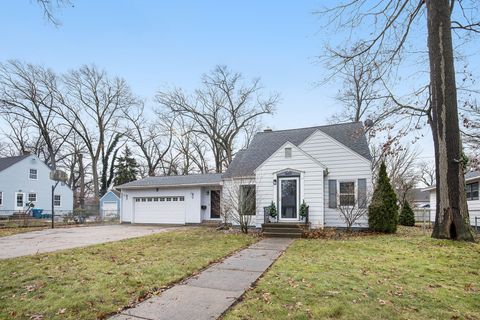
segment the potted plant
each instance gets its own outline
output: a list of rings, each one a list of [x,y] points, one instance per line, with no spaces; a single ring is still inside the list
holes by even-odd
[[[303,221],[304,219],[307,224],[308,222],[308,217],[309,207],[305,202],[305,200],[303,200],[303,201],[299,208],[299,214]]]
[[[278,214],[277,215],[277,211],[275,203],[272,201],[269,207],[269,216],[275,221]]]

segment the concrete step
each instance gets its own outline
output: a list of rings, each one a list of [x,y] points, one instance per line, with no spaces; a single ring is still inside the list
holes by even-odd
[[[266,223],[262,224],[262,228],[268,227],[283,228],[293,228],[291,227],[299,228],[303,228],[308,227],[308,224],[306,224],[302,222],[297,222],[293,223]]]
[[[264,227],[263,230],[264,232],[268,232],[267,231],[272,233],[276,232],[281,233],[303,233],[303,229],[297,227],[285,228],[268,227]]]
[[[269,232],[264,231],[263,234],[265,237],[274,238],[301,238],[303,234],[299,233],[291,233]]]

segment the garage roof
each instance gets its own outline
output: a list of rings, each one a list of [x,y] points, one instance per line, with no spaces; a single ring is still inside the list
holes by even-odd
[[[165,176],[161,176],[149,177],[139,180],[134,181],[115,187],[117,189],[123,189],[153,187],[172,187],[179,186],[202,185],[220,185],[222,178],[222,173],[214,173],[212,174],[195,174],[187,175]]]

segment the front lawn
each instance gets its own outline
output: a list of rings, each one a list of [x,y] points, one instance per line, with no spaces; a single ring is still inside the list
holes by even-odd
[[[195,228],[164,233],[83,248],[72,249],[59,252],[4,260],[0,260],[0,319],[94,319],[101,318],[133,303],[148,294],[154,292],[195,272],[230,253],[254,242],[255,238],[239,234],[225,234],[209,228]]]
[[[43,227],[35,226],[33,227],[1,227],[0,230],[0,237],[10,236],[11,235],[28,232],[42,230],[48,227]]]
[[[480,319],[480,244],[476,244],[430,239],[429,234],[425,235],[417,228],[401,228],[398,235],[366,236],[341,240],[302,239],[295,242],[264,276],[253,290],[247,293],[243,300],[225,315],[225,319],[405,319]]]

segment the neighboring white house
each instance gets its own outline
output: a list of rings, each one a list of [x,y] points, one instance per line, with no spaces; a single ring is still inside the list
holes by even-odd
[[[151,177],[125,184],[117,187],[121,192],[121,221],[133,223],[159,223],[176,224],[199,223],[203,221],[220,219],[221,204],[231,190],[248,188],[255,191],[256,209],[251,223],[259,228],[265,220],[264,209],[273,202],[278,210],[278,222],[291,222],[300,221],[299,208],[303,201],[309,206],[309,220],[313,228],[324,227],[345,227],[338,206],[366,206],[372,187],[371,157],[362,122],[349,123],[278,131],[267,130],[257,133],[247,149],[240,150],[224,174],[215,174]],[[354,227],[368,227],[367,215],[357,221]]]
[[[51,169],[41,160],[35,155],[23,155],[14,157],[0,158],[0,215],[7,216],[11,215],[16,212],[24,212],[27,208],[28,203],[33,203],[37,209],[43,209],[45,213],[51,213],[52,200],[51,187],[56,183],[50,177]],[[73,193],[71,189],[63,183],[59,183],[56,188],[54,195],[54,207],[57,214],[62,214],[73,210]]]
[[[480,175],[480,171],[473,171],[465,174],[465,181],[466,185],[465,187],[469,212],[471,226],[475,226],[475,217],[477,217],[477,223],[480,227],[480,202],[479,193]],[[436,217],[436,189],[435,185],[424,189],[430,193],[430,217],[431,221],[435,221]]]

